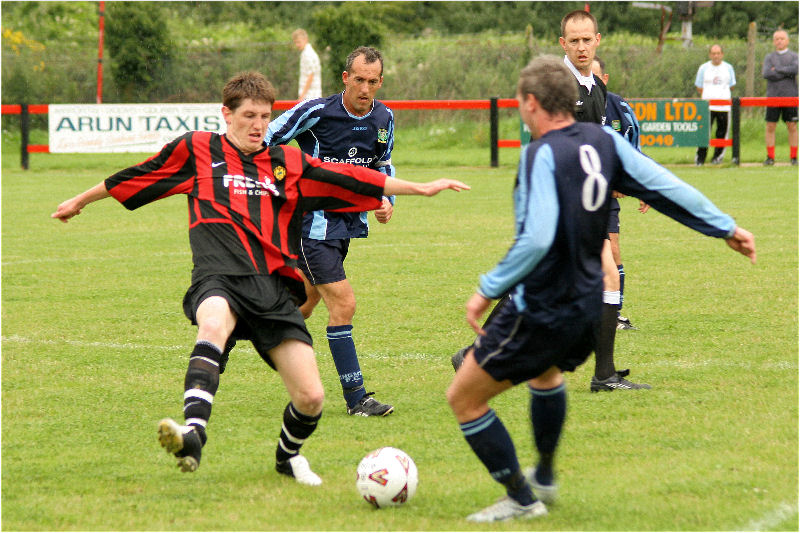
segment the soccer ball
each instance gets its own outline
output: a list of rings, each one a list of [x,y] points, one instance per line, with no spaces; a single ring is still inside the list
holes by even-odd
[[[369,453],[360,462],[357,469],[356,487],[361,496],[369,503],[378,508],[401,505],[413,497],[416,491],[418,480],[418,473],[416,465],[409,455],[401,450],[391,447],[383,447]]]

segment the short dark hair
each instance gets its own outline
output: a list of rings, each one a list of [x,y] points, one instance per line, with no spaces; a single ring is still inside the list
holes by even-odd
[[[586,19],[591,20],[594,26],[594,32],[595,34],[599,33],[599,28],[598,23],[596,19],[590,12],[583,10],[577,10],[571,12],[567,14],[562,18],[561,25],[561,36],[564,37],[565,29],[566,24],[571,20],[581,20]]]
[[[576,80],[571,71],[567,68],[562,59],[552,55],[542,55],[532,60],[520,73],[517,91],[523,97],[527,94],[533,94],[539,102],[544,110],[553,115],[565,114],[574,117],[575,109],[575,104],[579,97]]]
[[[601,72],[601,74],[605,74],[606,72],[605,67],[605,63],[599,56],[595,55],[594,60],[595,61],[599,64]]]
[[[374,63],[375,61],[379,61],[381,69],[380,74],[382,77],[383,69],[383,59],[380,51],[372,47],[364,46],[363,46],[357,48],[347,56],[345,70],[350,73],[354,60],[358,57],[362,55],[364,56],[364,61],[368,64]]]
[[[223,105],[232,111],[234,111],[241,105],[243,101],[249,98],[256,102],[262,102],[274,104],[275,98],[275,89],[261,72],[252,71],[241,72],[230,78],[223,89],[222,93]]]

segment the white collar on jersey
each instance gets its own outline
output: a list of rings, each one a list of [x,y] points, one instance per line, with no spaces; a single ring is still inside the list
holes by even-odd
[[[585,87],[589,93],[591,93],[592,87],[596,85],[593,75],[583,76],[575,67],[566,55],[564,57],[564,62],[576,78],[578,80],[579,84]]]

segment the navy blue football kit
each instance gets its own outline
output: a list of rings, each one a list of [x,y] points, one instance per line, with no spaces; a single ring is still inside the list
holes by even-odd
[[[352,115],[344,106],[344,92],[327,97],[301,102],[270,123],[265,139],[268,145],[286,144],[294,138],[302,151],[329,163],[348,163],[377,170],[391,177],[396,174],[390,160],[394,141],[394,117],[392,111],[381,102],[373,100],[372,108],[363,116]],[[326,285],[346,280],[344,262],[349,250],[350,238],[367,238],[369,229],[367,213],[334,213],[318,210],[304,215],[301,249],[298,265],[311,285]],[[327,326],[327,337],[349,412],[365,401],[377,402],[364,390],[364,382],[352,334],[352,324]],[[383,414],[389,414],[394,408],[385,404]],[[393,205],[395,198],[388,198]]]
[[[269,145],[286,144],[294,138],[302,151],[325,162],[353,164],[378,170],[392,177],[396,176],[391,161],[394,138],[394,117],[392,111],[376,99],[372,111],[363,117],[350,114],[344,107],[341,93],[328,97],[305,101],[288,110],[270,123],[265,141]],[[319,240],[367,237],[368,232],[367,213],[334,213],[318,210],[307,214],[304,220],[303,236]]]
[[[497,380],[510,379],[517,383],[536,377],[553,365],[569,371],[585,360],[592,351],[593,325],[600,317],[603,276],[600,257],[606,232],[609,203],[612,189],[641,199],[668,216],[706,235],[723,238],[732,236],[736,226],[733,219],[716,208],[705,196],[638,151],[610,128],[588,123],[575,123],[567,127],[550,132],[528,146],[522,154],[514,194],[516,229],[514,244],[499,264],[490,272],[480,277],[480,293],[489,298],[498,298],[510,293],[512,305],[505,305],[499,316],[486,326],[487,335],[475,342],[475,357],[479,364]],[[506,350],[505,340],[522,330],[541,331],[543,327],[552,331],[550,336],[532,335],[528,350]],[[501,361],[507,357],[518,357],[519,364],[510,370]],[[575,332],[574,324],[583,324],[583,332]],[[556,335],[564,327],[571,328],[565,335]],[[559,342],[570,338],[571,344]]]

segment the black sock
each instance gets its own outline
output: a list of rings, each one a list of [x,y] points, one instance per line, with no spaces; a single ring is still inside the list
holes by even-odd
[[[529,386],[530,394],[530,414],[533,430],[535,444],[540,457],[536,470],[536,481],[544,485],[552,485],[554,477],[553,461],[566,416],[566,383],[549,390],[535,389]]]
[[[623,264],[617,265],[620,279],[620,302],[618,308],[620,312],[622,308],[624,301],[624,293],[625,273]]]
[[[184,390],[184,416],[186,425],[192,426],[196,428],[203,444],[206,442],[206,433],[205,429],[211,414],[213,401],[219,385],[219,362],[221,355],[220,349],[208,341],[198,341],[193,349],[185,377]]]
[[[299,412],[290,401],[284,410],[283,419],[283,423],[276,452],[276,462],[280,463],[286,461],[299,454],[300,448],[306,439],[313,433],[317,426],[321,413],[315,416],[306,415]]]
[[[601,319],[595,332],[596,337],[595,352],[595,377],[601,380],[608,378],[615,374],[614,353],[614,345],[616,332],[618,305],[603,303]]]

